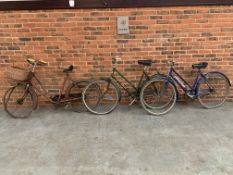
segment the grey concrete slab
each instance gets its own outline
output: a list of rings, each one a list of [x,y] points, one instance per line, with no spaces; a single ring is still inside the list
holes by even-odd
[[[117,110],[108,115],[102,116],[98,116],[87,113],[75,113],[71,111],[62,109],[46,108],[38,109],[29,119],[14,119],[7,116],[4,111],[0,110],[0,175],[92,175],[233,175],[233,104],[229,103],[218,109],[207,110],[191,103],[187,104],[177,104],[173,110],[168,114],[161,117],[147,115],[143,109],[137,106],[130,107],[122,106],[118,107]]]

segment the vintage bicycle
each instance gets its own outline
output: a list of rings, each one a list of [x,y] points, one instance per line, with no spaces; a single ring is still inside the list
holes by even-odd
[[[100,115],[107,114],[111,112],[116,108],[118,104],[121,99],[121,92],[120,88],[125,91],[127,96],[132,99],[129,105],[131,105],[137,100],[139,100],[141,90],[145,83],[155,76],[155,75],[159,74],[158,70],[156,69],[157,73],[156,74],[151,76],[148,74],[148,70],[151,65],[156,62],[149,60],[138,60],[138,64],[143,65],[144,67],[140,80],[138,82],[137,86],[136,86],[130,81],[118,70],[116,66],[117,64],[121,59],[113,59],[113,67],[111,75],[108,77],[101,77],[100,79],[92,81],[87,85],[83,91],[83,102],[88,110],[93,113],[96,114]],[[118,77],[122,78],[126,83],[126,85],[121,82]]]
[[[143,108],[151,114],[156,115],[160,115],[165,114],[171,110],[174,106],[179,95],[178,87],[189,97],[192,99],[198,99],[202,106],[206,108],[215,108],[221,106],[226,100],[229,95],[231,85],[230,81],[226,75],[220,72],[214,71],[203,74],[201,70],[206,68],[209,64],[207,62],[203,62],[191,65],[193,69],[197,69],[197,74],[194,82],[191,86],[175,69],[174,66],[177,65],[174,61],[168,61],[167,63],[169,66],[169,70],[167,75],[161,75],[163,74],[158,75],[153,79],[147,82],[143,87],[140,94],[140,98]]]
[[[73,65],[71,65],[67,68],[62,71],[66,74],[62,87],[59,91],[59,94],[53,95],[48,92],[43,86],[41,81],[37,77],[35,73],[37,66],[44,66],[48,64],[47,62],[41,60],[27,59],[27,61],[31,66],[30,70],[27,71],[14,67],[9,71],[10,78],[16,82],[14,86],[10,87],[6,92],[3,98],[3,102],[5,111],[11,116],[15,118],[24,118],[29,117],[32,112],[37,109],[38,105],[38,96],[40,95],[45,97],[51,103],[55,105],[70,105],[71,109],[77,112],[83,109],[84,105],[82,105],[82,91],[88,82],[84,80],[80,81],[73,80],[69,75],[73,70]]]

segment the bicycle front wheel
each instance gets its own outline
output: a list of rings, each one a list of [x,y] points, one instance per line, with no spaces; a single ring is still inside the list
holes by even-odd
[[[211,72],[206,75],[205,80],[204,78],[200,81],[198,89],[198,99],[202,106],[203,106],[206,108],[215,108],[221,106],[226,100],[229,95],[230,90],[230,86],[228,81],[226,77],[222,74],[217,72]]]
[[[143,108],[149,113],[153,115],[161,115],[165,114],[171,110],[174,106],[176,102],[177,96],[176,89],[174,85],[170,82],[165,79],[162,79],[156,78],[147,82],[143,87],[140,94],[140,101]]]
[[[112,80],[95,80],[97,81],[93,81],[87,85],[83,92],[83,101],[87,109],[91,112],[95,114],[102,115],[107,114],[113,111],[116,107],[119,101],[119,92],[117,86],[110,81]]]
[[[8,90],[6,92],[3,99],[4,108],[7,113],[12,117],[17,118],[25,118],[29,117],[34,109],[35,105],[36,102],[33,99],[33,95],[30,91],[28,86],[24,84],[19,84],[16,86],[12,87]]]

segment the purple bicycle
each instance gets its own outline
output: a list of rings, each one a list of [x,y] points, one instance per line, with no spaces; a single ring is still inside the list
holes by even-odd
[[[192,99],[198,99],[202,106],[206,108],[215,108],[221,106],[226,100],[229,95],[231,85],[230,81],[226,75],[220,72],[214,71],[203,74],[201,70],[206,68],[209,64],[206,62],[202,62],[197,64],[193,64],[192,67],[193,69],[197,69],[198,73],[193,84],[191,85],[175,70],[174,66],[178,64],[172,61],[168,61],[169,68],[168,75],[159,74],[154,78],[147,82],[143,87],[140,94],[140,98],[143,108],[151,114],[156,115],[160,115],[165,114],[171,110],[174,106],[179,96],[179,92],[177,86],[189,97]]]

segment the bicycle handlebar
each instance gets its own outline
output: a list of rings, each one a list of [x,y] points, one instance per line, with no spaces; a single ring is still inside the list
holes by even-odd
[[[169,60],[170,61],[166,61],[166,64],[172,67],[173,66],[177,65],[179,64],[173,61]]]
[[[46,62],[41,60],[27,59],[28,63],[34,65],[41,65],[41,66],[49,64]]]

